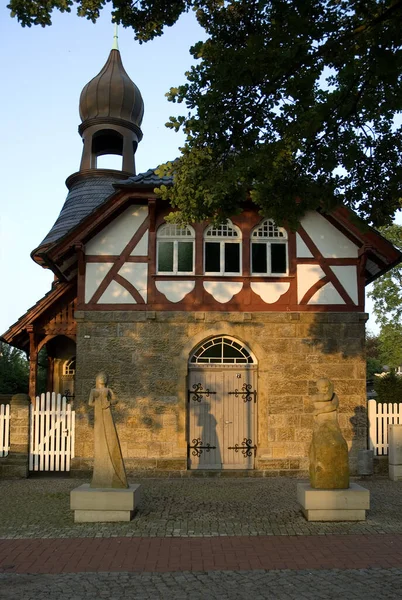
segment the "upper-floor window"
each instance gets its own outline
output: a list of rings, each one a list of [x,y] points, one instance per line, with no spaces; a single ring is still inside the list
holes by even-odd
[[[216,226],[211,225],[205,230],[204,239],[204,274],[227,275],[225,274],[236,275],[241,274],[241,231],[228,220],[226,223]]]
[[[251,272],[255,275],[286,275],[288,271],[287,234],[285,229],[276,226],[272,220],[266,219],[259,224],[253,231],[251,237]]]
[[[181,226],[174,224],[165,224],[158,228],[157,237],[157,272],[160,274],[190,274],[194,273],[194,244],[195,234],[193,229],[189,226]]]

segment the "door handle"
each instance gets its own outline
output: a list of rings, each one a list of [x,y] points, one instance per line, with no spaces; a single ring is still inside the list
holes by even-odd
[[[232,421],[225,421],[225,425],[226,424],[234,423]]]

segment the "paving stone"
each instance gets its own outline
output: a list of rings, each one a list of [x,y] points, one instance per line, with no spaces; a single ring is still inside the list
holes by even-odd
[[[0,515],[0,538],[56,537],[109,537],[113,536],[172,537],[247,535],[303,535],[341,533],[376,533],[402,532],[402,482],[392,482],[388,478],[376,477],[356,481],[371,491],[371,509],[368,513],[367,521],[358,523],[307,523],[302,515],[296,499],[297,479],[271,478],[231,478],[217,479],[203,478],[163,479],[137,478],[134,483],[142,483],[143,498],[137,516],[130,523],[108,524],[74,524],[72,512],[69,507],[69,491],[81,484],[83,480],[64,478],[57,479],[43,478],[2,481],[0,487],[0,500],[2,508]]]
[[[28,480],[0,481],[0,539],[11,540],[24,548],[37,537],[51,544],[61,538],[67,543],[79,544],[96,543],[106,542],[103,538],[120,538],[109,543],[122,544],[128,538],[140,538],[143,545],[157,538],[169,538],[174,545],[199,538],[219,538],[231,544],[231,536],[280,536],[286,546],[289,536],[295,536],[292,543],[301,536],[321,536],[324,541],[331,535],[357,536],[363,546],[365,538],[370,543],[373,536],[385,541],[390,534],[402,534],[402,482],[394,482],[379,476],[356,481],[371,491],[371,506],[366,523],[307,523],[301,513],[296,498],[297,480],[281,478],[260,478],[222,479],[198,478],[168,479],[137,478],[132,483],[142,483],[143,500],[136,517],[130,523],[108,524],[74,524],[69,505],[69,492],[83,481],[65,478],[33,478]],[[46,573],[47,565],[43,566],[43,574],[30,575],[7,572],[0,574],[0,600],[85,600],[97,598],[148,600],[175,598],[234,600],[251,596],[255,600],[268,598],[276,600],[314,600],[347,597],[353,600],[400,599],[402,586],[402,565],[389,561],[389,568],[357,568],[335,569],[307,570],[303,562],[304,556],[301,552],[299,568],[275,570],[256,569],[252,570],[177,571],[165,573],[91,572],[52,575]],[[247,547],[247,538],[243,537],[238,543],[245,544],[244,553],[251,552]],[[124,562],[117,563],[124,569]]]
[[[244,600],[247,596],[254,599],[297,600],[301,599],[314,600],[321,598],[328,600],[347,597],[353,600],[399,599],[402,586],[402,569],[356,569],[344,571],[328,570],[310,572],[306,570],[296,571],[285,570],[273,571],[222,571],[210,573],[196,574],[187,572],[182,575],[170,574],[157,575],[125,573],[91,573],[56,575],[0,575],[0,600],[89,600],[105,597],[115,600],[127,598],[138,600],[154,600],[159,598],[176,599]]]

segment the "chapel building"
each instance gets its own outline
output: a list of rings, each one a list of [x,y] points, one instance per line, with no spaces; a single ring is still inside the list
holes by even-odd
[[[349,209],[341,207],[328,214],[314,210],[305,215],[296,233],[260,216],[252,203],[245,205],[243,212],[217,227],[205,222],[181,227],[164,221],[171,209],[155,195],[156,186],[173,183],[169,178],[159,178],[152,169],[136,175],[135,155],[141,139],[144,104],[140,91],[125,72],[118,48],[113,48],[101,72],[86,85],[81,94],[79,132],[84,143],[80,170],[67,178],[68,195],[59,216],[46,237],[31,254],[36,264],[55,273],[53,288],[1,336],[4,341],[27,352],[30,360],[29,396],[34,403],[37,390],[37,363],[39,350],[46,346],[48,359],[48,390],[62,393],[73,402],[76,415],[75,450],[71,472],[90,471],[93,458],[93,416],[87,401],[97,373],[104,370],[119,401],[114,413],[127,473],[145,469],[149,471],[226,470],[255,470],[269,474],[305,475],[313,423],[311,399],[317,378],[329,376],[340,399],[339,418],[342,432],[349,445],[352,471],[356,468],[357,450],[367,447],[364,287],[400,261],[402,254],[375,230],[361,224]],[[122,157],[121,171],[96,168],[99,155],[114,154]]]

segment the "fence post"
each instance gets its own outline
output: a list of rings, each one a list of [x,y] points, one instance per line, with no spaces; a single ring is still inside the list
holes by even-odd
[[[374,454],[377,455],[378,454],[377,447],[377,401],[371,398],[368,402],[368,429],[369,437],[368,441],[369,445],[369,449],[374,451]]]
[[[28,478],[29,436],[29,420],[30,400],[28,394],[15,394],[10,401],[10,450],[8,456],[1,460],[1,473],[4,478]]]

